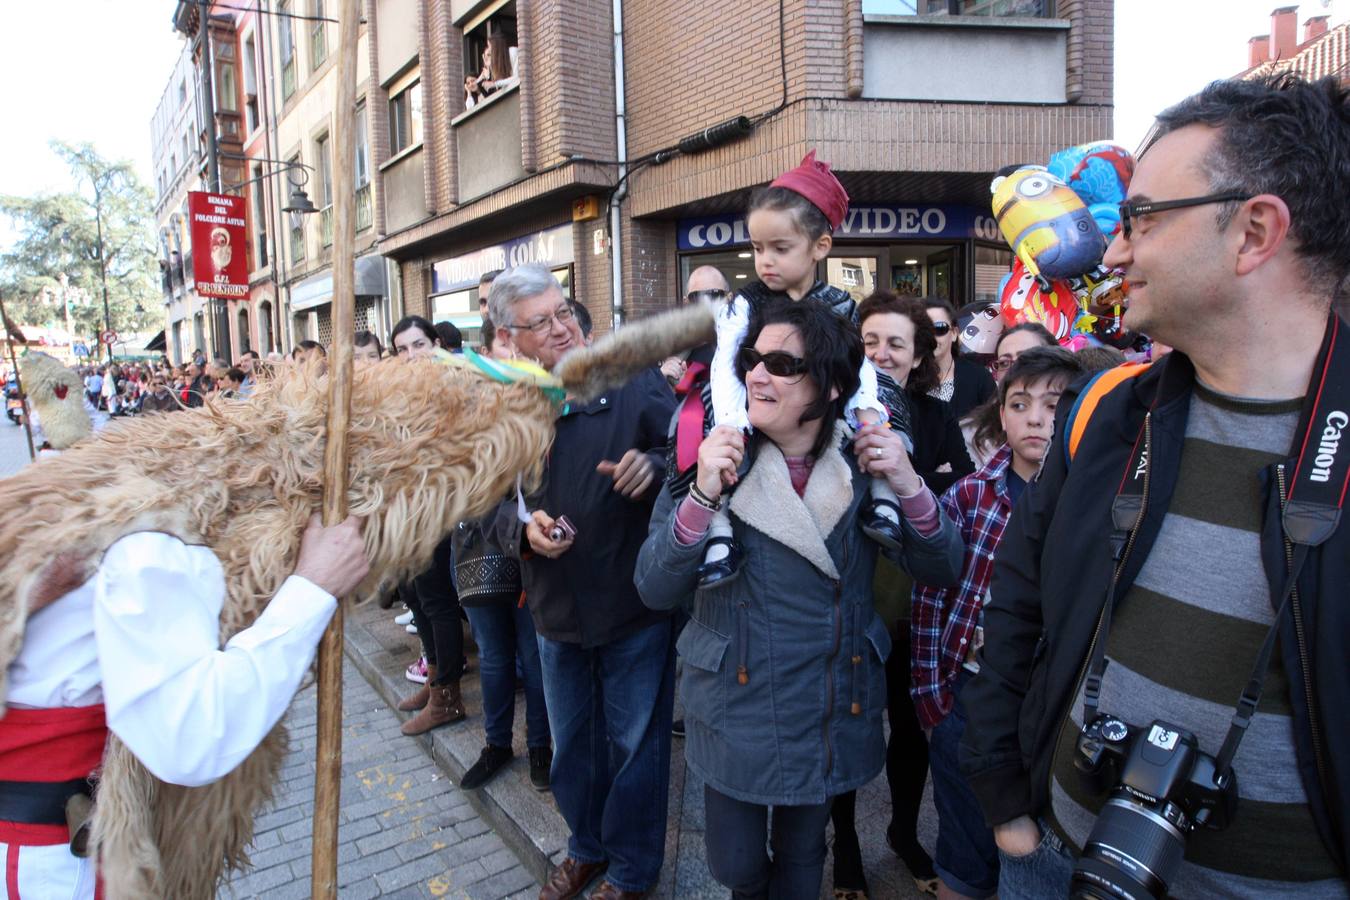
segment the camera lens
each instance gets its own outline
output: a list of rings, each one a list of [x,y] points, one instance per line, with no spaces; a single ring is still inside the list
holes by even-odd
[[[1117,791],[1105,805],[1085,843],[1084,850],[1074,868],[1071,893],[1073,897],[1130,900],[1165,897],[1168,885],[1176,874],[1184,854],[1184,834],[1160,812],[1141,804],[1122,791]]]

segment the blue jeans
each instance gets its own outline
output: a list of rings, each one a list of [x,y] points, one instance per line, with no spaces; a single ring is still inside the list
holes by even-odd
[[[772,807],[772,830],[769,834],[769,806],[737,800],[705,785],[705,842],[709,869],[717,881],[730,889],[734,900],[816,900],[820,894],[827,849],[825,835],[831,807],[829,802],[817,805]],[[766,849],[766,843],[772,847],[772,860]]]
[[[1042,839],[1035,851],[1028,855],[1013,857],[999,851],[1000,869],[998,892],[1000,900],[1040,900],[1046,898],[1068,896],[1074,861],[1070,852],[1046,823],[1041,822]]]
[[[992,832],[985,824],[981,807],[958,767],[958,748],[967,722],[961,696],[963,687],[974,676],[963,670],[958,676],[953,688],[954,700],[952,711],[934,728],[930,738],[929,761],[933,782],[933,797],[940,821],[934,863],[939,877],[948,888],[968,897],[981,898],[993,896],[999,889],[999,856]]]
[[[646,891],[656,884],[663,862],[667,821],[674,678],[672,628],[668,618],[611,643],[587,649],[575,644],[538,637],[549,720],[555,745],[551,779],[554,799],[570,831],[568,854],[582,863],[609,862],[606,878],[623,891]]]
[[[496,604],[485,606],[465,606],[478,649],[486,741],[491,746],[511,748],[515,708],[515,678],[519,666],[525,685],[526,715],[526,745],[530,748],[545,748],[551,743],[538,645],[532,617],[528,609],[514,604]]]

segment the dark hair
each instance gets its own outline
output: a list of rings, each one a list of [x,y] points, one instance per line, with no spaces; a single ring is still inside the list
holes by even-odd
[[[758,210],[769,210],[789,213],[797,230],[812,242],[825,235],[833,232],[823,212],[803,195],[784,187],[762,186],[752,192],[747,211],[747,215]]]
[[[484,284],[489,284],[502,274],[503,269],[494,269],[483,273],[480,277],[479,282],[480,287]],[[480,295],[480,300],[486,301],[486,294]]]
[[[418,328],[426,338],[434,343],[438,343],[440,339],[436,328],[425,318],[415,315],[409,315],[401,319],[396,323],[391,331],[390,337],[391,345],[393,345],[398,335],[412,328]]]
[[[1062,347],[1056,346],[1031,348],[1020,354],[999,385],[998,393],[970,415],[976,427],[971,442],[975,448],[998,447],[1007,441],[999,414],[1013,386],[1018,383],[1032,385],[1039,381],[1062,379],[1065,385],[1083,373],[1081,363],[1075,354]]]
[[[592,318],[587,308],[580,302],[573,300],[568,300],[567,302],[572,311],[584,338],[590,339],[593,327]]]
[[[462,349],[463,341],[461,332],[455,325],[447,321],[441,321],[434,324],[436,332],[440,339],[441,346],[449,350],[457,350]]]
[[[1350,205],[1344,201],[1350,194],[1350,90],[1329,77],[1310,83],[1290,73],[1247,80],[1217,81],[1160,114],[1144,152],[1161,136],[1190,125],[1203,124],[1220,130],[1215,145],[1204,161],[1212,191],[1278,195],[1290,208],[1290,231],[1310,282],[1331,294],[1350,273]],[[1227,228],[1241,203],[1235,201],[1219,205],[1216,218],[1219,229]]]
[[[1035,322],[1021,322],[1009,328],[1005,328],[996,341],[994,353],[996,358],[1003,341],[1012,334],[1021,333],[1029,333],[1039,337],[1045,347],[1056,347],[1058,343],[1054,336],[1043,324]]]
[[[864,359],[861,339],[855,327],[824,305],[817,303],[802,303],[774,298],[754,313],[742,347],[752,347],[763,329],[768,325],[783,324],[796,328],[802,339],[808,375],[819,388],[819,397],[803,412],[799,424],[821,419],[822,426],[810,453],[816,458],[826,449],[833,436],[832,423],[843,416],[846,405],[859,388],[859,371]],[[746,373],[737,362],[737,375],[744,381]],[[831,387],[838,392],[834,400],[829,397]]]
[[[261,359],[260,354],[256,351],[251,349],[247,349],[241,354],[241,358],[248,358],[250,357],[256,360]]]
[[[1126,361],[1125,355],[1121,350],[1110,346],[1102,345],[1086,347],[1078,351],[1075,355],[1084,373],[1094,373],[1113,368],[1122,364]]]
[[[364,347],[372,345],[375,347],[377,355],[383,356],[383,347],[378,337],[372,332],[368,330],[360,330],[355,333],[353,342],[355,347]]]
[[[245,373],[240,369],[236,367],[230,367],[224,373],[223,378],[242,384],[246,377]]]
[[[908,318],[914,326],[914,354],[919,363],[910,374],[906,382],[906,389],[916,394],[926,394],[938,386],[940,373],[934,356],[937,344],[936,336],[932,323],[927,314],[925,303],[920,299],[908,296],[900,296],[888,291],[877,291],[862,301],[857,310],[859,330],[867,318],[878,313],[894,313]]]
[[[292,353],[292,358],[297,358],[300,351],[305,350],[318,350],[320,354],[326,356],[326,351],[322,344],[316,341],[309,339],[305,339],[298,342]]]
[[[486,353],[491,352],[495,342],[495,335],[496,327],[493,323],[490,317],[484,317],[480,332],[481,349]]]

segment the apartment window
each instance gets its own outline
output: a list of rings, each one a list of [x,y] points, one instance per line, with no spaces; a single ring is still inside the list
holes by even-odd
[[[257,55],[255,38],[251,35],[245,40],[243,58],[243,72],[246,131],[251,134],[260,124],[257,78]]]
[[[178,171],[178,159],[176,153],[171,152],[170,159],[170,171],[176,174]]]
[[[216,107],[218,111],[234,113],[238,111],[236,79],[233,63],[224,60],[217,66],[216,95],[217,102]]]
[[[290,234],[291,261],[294,266],[305,259],[304,213],[292,212],[290,216],[289,228]],[[300,157],[297,153],[289,161],[294,167],[290,171],[298,171],[300,163]],[[292,187],[298,186],[297,182],[292,181]],[[289,181],[295,176],[288,176]]]
[[[189,133],[184,133],[181,143],[182,155],[185,162],[191,161],[192,155],[190,149],[191,147]]]
[[[179,82],[178,91],[178,104],[180,108],[186,104],[187,96],[186,80],[184,80]]]
[[[316,140],[317,173],[321,212],[321,230],[322,244],[325,248],[333,244],[332,214],[333,192],[332,172],[331,141],[327,134]]]
[[[367,111],[367,104],[363,101],[358,104],[356,112],[356,131],[354,157],[356,213],[356,231],[362,231],[370,227],[373,223],[371,199]]]
[[[893,15],[1005,17],[1046,17],[1051,15],[1053,4],[1048,0],[863,0],[864,15]]]
[[[266,213],[265,188],[263,179],[263,167],[259,165],[253,165],[250,177],[257,179],[251,187],[253,206],[254,232],[256,243],[256,250],[257,268],[264,268],[269,264],[268,245],[268,221]]]
[[[310,22],[310,53],[311,71],[317,70],[325,60],[327,56],[326,33],[326,22],[322,20],[326,17],[324,0],[312,0],[311,9],[311,14],[314,20]]]
[[[296,59],[292,19],[287,16],[291,12],[289,0],[280,0],[277,6],[278,52],[282,75],[282,86],[283,98],[288,99],[294,94],[296,87]]]
[[[508,0],[489,7],[464,25],[465,109],[472,108],[496,92],[517,84],[519,66],[515,1]]]
[[[422,142],[422,105],[420,81],[414,80],[389,99],[390,114],[389,119],[391,149],[391,155],[396,155],[406,149]]]

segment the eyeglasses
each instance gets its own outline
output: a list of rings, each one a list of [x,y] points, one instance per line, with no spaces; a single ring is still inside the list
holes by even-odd
[[[769,374],[776,377],[785,378],[804,376],[807,371],[807,362],[803,359],[781,351],[772,351],[762,354],[751,347],[743,347],[738,354],[738,363],[742,370],[748,373],[762,363]]]
[[[1210,204],[1250,200],[1252,195],[1235,192],[1227,192],[1205,196],[1167,201],[1145,201],[1141,202],[1127,201],[1120,203],[1119,210],[1123,236],[1127,239],[1132,238],[1132,218],[1172,210]]]
[[[954,328],[950,322],[940,321],[938,322],[933,322],[932,327],[937,337],[941,337],[945,336]]]
[[[1008,357],[999,357],[990,363],[990,368],[995,372],[1005,372],[1013,366],[1017,357],[1006,356]]]
[[[506,327],[515,330],[526,330],[537,336],[542,336],[550,329],[554,320],[565,326],[576,318],[571,306],[563,305],[556,309],[553,313],[537,317],[529,322],[519,325],[510,325]]]
[[[729,291],[718,289],[708,289],[689,292],[685,297],[686,303],[709,302],[720,302],[725,300],[729,295]]]

